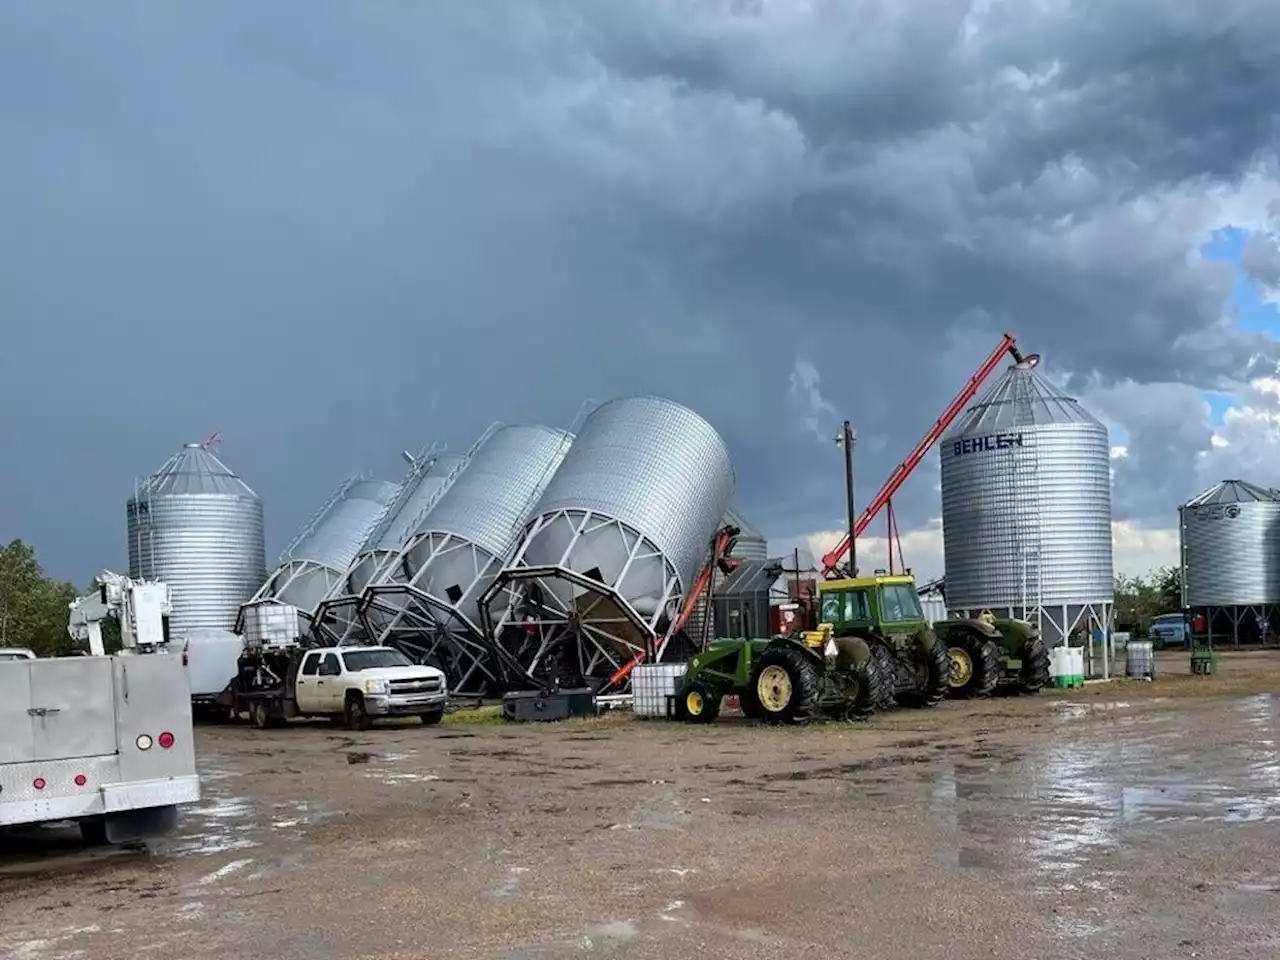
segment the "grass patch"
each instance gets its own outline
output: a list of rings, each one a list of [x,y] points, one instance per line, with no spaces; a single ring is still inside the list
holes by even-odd
[[[503,722],[502,709],[500,705],[492,705],[470,708],[465,708],[447,713],[443,722],[449,724],[475,725],[480,724],[497,724]]]

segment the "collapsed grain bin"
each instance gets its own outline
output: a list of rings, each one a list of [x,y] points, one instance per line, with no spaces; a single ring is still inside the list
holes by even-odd
[[[315,610],[312,629],[318,640],[335,644],[367,638],[359,612],[360,601],[367,586],[385,580],[401,549],[466,465],[468,457],[449,454],[430,448],[416,457],[410,457],[411,467],[395,500],[361,547],[347,572]]]
[[[528,516],[573,443],[572,433],[540,425],[493,426],[475,446],[465,467],[414,530],[387,569],[384,579],[365,588],[360,608],[368,631],[381,643],[393,644],[444,669],[450,680],[450,689],[461,693],[490,692],[498,682],[490,645],[480,623],[479,598],[512,556]]]
[[[318,606],[342,580],[360,548],[383,517],[399,491],[398,484],[361,475],[345,481],[313,516],[284,551],[276,569],[255,594],[249,604],[277,603],[295,606],[303,620],[309,623]]]
[[[716,430],[695,412],[664,398],[647,396],[614,400],[597,407],[585,420],[577,440],[534,509],[519,549],[508,567],[487,591],[482,606],[487,626],[499,648],[503,666],[535,679],[553,677],[599,684],[648,647],[676,619],[682,601],[696,579],[733,494],[734,477],[728,449]]]

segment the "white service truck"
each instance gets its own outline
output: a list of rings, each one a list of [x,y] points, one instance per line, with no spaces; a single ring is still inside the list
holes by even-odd
[[[271,601],[247,605],[244,611],[245,649],[239,660],[237,675],[219,700],[234,718],[246,713],[254,726],[260,729],[278,726],[295,717],[327,717],[356,730],[368,730],[375,718],[416,716],[430,726],[442,721],[448,701],[446,674],[436,667],[415,664],[394,647],[348,645],[309,648],[297,641],[300,631],[296,607]]]
[[[73,602],[69,630],[73,638],[88,643],[90,656],[12,659],[0,663],[0,827],[60,821],[77,821],[85,840],[92,843],[132,842],[169,833],[177,827],[177,806],[199,800],[200,786],[195,763],[189,694],[181,655],[167,653],[168,587],[162,583],[135,581],[105,571],[99,578],[100,592]],[[122,652],[108,657],[103,650],[100,622],[108,614],[120,619]]]

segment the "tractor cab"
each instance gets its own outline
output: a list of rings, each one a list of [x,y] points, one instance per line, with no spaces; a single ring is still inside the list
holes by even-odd
[[[869,576],[822,581],[818,583],[818,615],[821,622],[831,624],[835,638],[855,638],[866,641],[897,701],[920,706],[931,706],[945,696],[950,684],[950,661],[924,615],[913,576],[906,574],[878,574]]]
[[[894,640],[908,640],[922,630],[930,628],[921,606],[914,578],[909,575],[877,575],[818,582],[820,622],[832,624],[836,637],[868,632]]]

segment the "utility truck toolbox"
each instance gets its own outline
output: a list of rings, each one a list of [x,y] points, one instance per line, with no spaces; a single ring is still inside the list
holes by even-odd
[[[180,655],[156,653],[143,655],[74,657],[0,662],[0,826],[77,819],[88,839],[122,842],[168,833],[177,825],[176,805],[198,801],[200,792],[195,766],[189,699]]]

